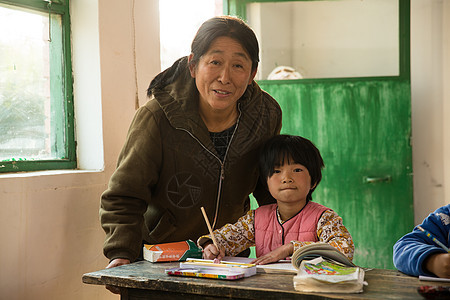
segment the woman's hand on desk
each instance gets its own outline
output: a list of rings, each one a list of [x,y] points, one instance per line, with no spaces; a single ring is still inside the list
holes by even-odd
[[[106,269],[115,267],[127,264],[130,264],[130,260],[121,258],[117,258],[117,259],[112,260],[106,268]]]
[[[130,264],[130,260],[121,258],[118,258],[111,261],[106,268],[106,269],[115,267],[127,264]],[[107,289],[113,293],[116,294],[120,294],[120,289],[117,287],[106,285],[106,289]]]

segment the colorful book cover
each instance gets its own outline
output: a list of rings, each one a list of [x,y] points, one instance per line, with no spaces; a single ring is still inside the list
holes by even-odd
[[[143,256],[145,260],[152,262],[161,262],[180,261],[184,261],[188,258],[202,258],[202,252],[200,248],[191,240],[176,242],[151,245],[145,244],[143,248]]]
[[[166,274],[176,276],[196,277],[205,278],[215,279],[230,280],[234,280],[246,277],[244,271],[234,270],[229,270],[205,268],[172,268],[165,270]]]
[[[363,292],[363,286],[368,284],[364,280],[365,271],[359,267],[348,266],[324,260],[321,256],[310,261],[302,260],[298,273],[293,279],[294,287],[296,290],[304,292],[321,292],[344,293],[358,293]]]
[[[334,276],[339,275],[348,275],[353,274],[357,271],[357,267],[349,267],[331,263],[326,261],[322,261],[322,262],[317,264],[309,263],[305,263],[304,266],[304,270],[307,274],[312,275],[332,275]]]

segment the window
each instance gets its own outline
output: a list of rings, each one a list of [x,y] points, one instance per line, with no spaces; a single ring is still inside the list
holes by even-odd
[[[259,39],[261,49],[261,62],[257,76],[258,80],[266,79],[327,78],[393,76],[399,76],[400,70],[399,46],[400,42],[399,32],[399,0],[352,0],[330,1],[260,1],[256,2],[248,0],[246,8],[246,14],[250,25],[255,31]],[[293,72],[297,72],[297,76],[289,77]],[[278,72],[279,76],[274,76]]]
[[[0,0],[0,130],[1,134],[0,145],[0,172],[12,172],[76,168],[72,91],[69,15],[68,0],[51,1],[37,0]]]
[[[171,66],[177,59],[190,54],[190,47],[193,39],[198,29],[204,21],[215,16],[223,14],[223,0],[159,0],[160,18],[160,37],[161,69],[163,70]]]

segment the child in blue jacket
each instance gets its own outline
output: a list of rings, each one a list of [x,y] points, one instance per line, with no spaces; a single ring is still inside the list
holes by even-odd
[[[428,276],[435,276],[445,278],[450,278],[450,254],[446,250],[435,243],[422,231],[416,226],[412,232],[405,235],[397,241],[394,247],[393,259],[395,267],[400,271],[407,274],[415,276],[423,275]],[[438,209],[427,217],[420,226],[425,230],[429,232],[445,246],[450,247],[449,239],[450,225],[450,204]]]

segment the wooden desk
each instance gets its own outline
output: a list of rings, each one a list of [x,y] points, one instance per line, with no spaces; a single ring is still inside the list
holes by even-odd
[[[374,269],[366,272],[365,279],[368,283],[364,288],[364,292],[360,294],[306,294],[295,291],[293,284],[293,275],[277,274],[260,274],[247,278],[232,281],[213,279],[170,276],[165,274],[165,268],[179,267],[179,263],[152,263],[145,261],[141,261],[131,264],[84,274],[82,279],[85,284],[110,285],[120,287],[121,291],[121,299],[222,299],[227,298],[242,299],[344,299],[424,299],[417,291],[417,287],[424,285],[433,285],[450,286],[450,283],[418,281],[418,278],[405,275],[397,271],[392,270]]]

